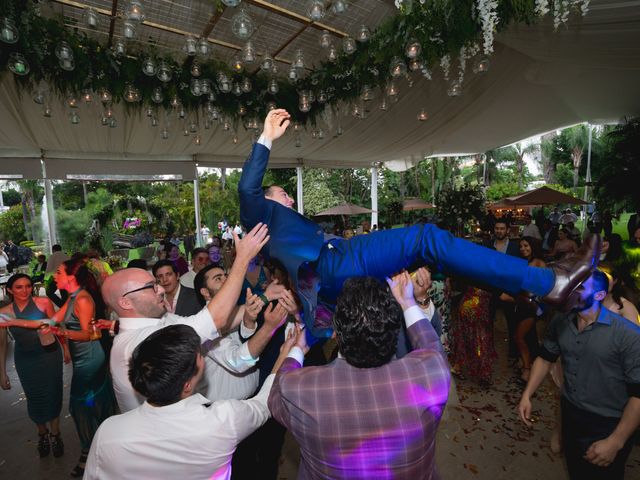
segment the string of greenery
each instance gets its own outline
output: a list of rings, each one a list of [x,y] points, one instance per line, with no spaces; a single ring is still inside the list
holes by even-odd
[[[430,69],[435,70],[444,54],[456,58],[461,46],[481,42],[482,33],[475,0],[432,0],[401,8],[396,15],[383,22],[366,43],[359,43],[355,52],[350,55],[341,54],[335,62],[323,61],[306,77],[293,84],[279,78],[279,92],[272,96],[267,90],[270,77],[261,71],[251,75],[253,91],[237,96],[232,93],[220,93],[215,78],[222,71],[235,81],[240,81],[244,74],[234,74],[229,65],[215,59],[201,60],[202,72],[201,79],[210,79],[216,96],[215,103],[220,112],[236,126],[251,117],[263,118],[270,101],[292,113],[295,121],[315,125],[317,117],[327,105],[335,106],[342,102],[350,102],[358,99],[364,85],[384,89],[388,82],[392,57],[404,57],[406,43],[415,38],[422,46],[421,60]],[[14,77],[20,89],[32,92],[41,80],[45,80],[56,94],[64,98],[71,94],[79,95],[84,89],[98,90],[105,87],[112,93],[114,102],[120,102],[129,83],[140,90],[141,101],[129,106],[136,108],[152,105],[151,94],[156,87],[161,87],[164,94],[163,106],[169,110],[171,97],[177,96],[188,113],[201,112],[207,100],[206,95],[198,97],[192,95],[189,87],[191,79],[190,69],[193,57],[178,60],[147,45],[134,52],[128,51],[126,56],[118,56],[109,48],[83,32],[65,28],[61,19],[39,17],[34,0],[0,0],[0,13],[13,19],[19,31],[19,41],[13,44],[0,43],[0,75],[12,75],[7,66],[11,52],[21,53],[31,66],[29,75]],[[513,23],[531,23],[537,20],[534,0],[498,0],[498,31]],[[173,73],[173,79],[165,84],[155,77],[146,76],[142,71],[142,62],[148,56],[167,62]],[[329,98],[325,104],[313,103],[310,112],[304,113],[298,110],[298,98],[300,90],[311,90],[317,96],[322,89]],[[73,50],[76,65],[74,71],[64,71],[59,65],[54,49],[65,40]],[[238,111],[243,104],[248,112],[243,120]],[[458,74],[452,61],[452,79]]]

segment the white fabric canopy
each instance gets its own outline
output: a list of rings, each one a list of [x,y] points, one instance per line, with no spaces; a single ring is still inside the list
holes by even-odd
[[[399,82],[400,96],[387,112],[379,111],[379,98],[367,104],[370,111],[366,120],[354,119],[344,111],[332,116],[330,125],[320,122],[325,132],[334,131],[339,123],[345,132],[340,138],[327,134],[324,140],[312,140],[310,132],[304,133],[302,147],[295,147],[295,135],[291,132],[275,144],[270,166],[366,167],[378,162],[389,162],[396,169],[409,168],[426,156],[481,152],[549,130],[585,121],[597,123],[640,114],[640,1],[593,0],[587,17],[581,18],[572,15],[570,23],[554,33],[550,18],[540,26],[514,26],[498,37],[489,72],[483,76],[471,74],[471,65],[467,66],[462,97],[449,97],[441,69],[435,68],[432,81],[417,77],[412,88],[405,81]],[[169,123],[170,135],[168,141],[161,138],[162,118],[158,127],[151,127],[143,113],[126,114],[121,104],[114,107],[118,128],[100,126],[98,105],[82,106],[78,111],[82,123],[72,126],[61,100],[52,105],[53,118],[44,118],[42,108],[25,95],[19,95],[11,75],[5,75],[0,84],[0,174],[17,162],[27,176],[33,169],[27,165],[42,153],[53,178],[63,178],[72,173],[135,174],[150,173],[188,175],[196,162],[199,166],[240,167],[250,149],[250,135],[241,129],[237,145],[232,141],[233,134],[217,123],[209,130],[200,127],[201,145],[195,145],[192,136],[182,136],[182,125],[175,118]],[[431,118],[421,123],[415,118],[421,108],[425,108]],[[452,61],[451,78],[458,75],[457,61]],[[183,168],[180,163],[192,165]]]

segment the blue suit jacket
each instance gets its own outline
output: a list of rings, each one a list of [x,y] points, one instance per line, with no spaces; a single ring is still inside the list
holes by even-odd
[[[318,225],[291,208],[286,207],[274,201],[266,199],[262,187],[263,178],[267,167],[270,151],[263,144],[255,143],[250,156],[244,164],[238,188],[240,204],[240,215],[242,224],[250,231],[259,222],[267,224],[269,229],[270,240],[262,251],[265,255],[278,259],[284,264],[297,287],[298,268],[303,263],[317,260],[324,242],[324,233]]]

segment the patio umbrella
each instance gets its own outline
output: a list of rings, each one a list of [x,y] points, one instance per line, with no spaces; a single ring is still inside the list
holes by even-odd
[[[419,198],[408,198],[404,200],[402,211],[409,211],[420,210],[434,208],[436,207],[434,205]]]
[[[583,205],[587,203],[582,200],[572,196],[552,189],[546,186],[541,186],[543,187],[514,196],[503,199],[507,205],[520,207],[523,206],[542,205],[565,204],[572,204]]]
[[[373,211],[363,207],[348,203],[345,203],[318,213],[314,216],[320,216],[343,215],[354,215],[370,213]]]

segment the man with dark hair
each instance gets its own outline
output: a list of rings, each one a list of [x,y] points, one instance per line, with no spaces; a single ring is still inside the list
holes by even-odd
[[[59,267],[62,263],[70,258],[67,254],[62,251],[62,247],[58,244],[54,244],[52,247],[52,252],[47,261],[47,266],[45,272],[45,290],[46,294],[58,308],[62,308],[68,297],[68,293],[64,290],[59,290],[60,296],[56,295],[58,288],[52,274],[56,272]]]
[[[450,274],[463,275],[512,293],[524,290],[554,305],[562,305],[570,292],[587,277],[599,254],[599,238],[593,237],[575,257],[565,259],[549,268],[530,267],[524,259],[501,255],[461,239],[430,224],[419,224],[407,228],[381,231],[346,239],[336,238],[326,239],[320,226],[291,209],[293,201],[282,187],[271,186],[265,195],[262,186],[272,143],[283,135],[290,123],[290,115],[285,109],[274,109],[267,114],[263,133],[253,147],[252,153],[243,166],[241,179],[238,185],[241,219],[244,226],[250,228],[260,222],[269,225],[271,240],[265,247],[264,254],[279,260],[285,265],[301,300],[304,311],[304,321],[317,337],[331,336],[331,330],[315,320],[326,317],[326,309],[331,310],[345,280],[355,276],[371,276],[382,279],[420,260]],[[311,281],[298,281],[305,276]]]
[[[171,313],[182,316],[186,316],[195,315],[202,307],[198,302],[194,290],[191,288],[181,285],[179,281],[180,277],[175,265],[171,260],[159,260],[152,268],[152,272],[158,284],[162,286],[165,292],[165,299],[167,303],[167,310]]]
[[[550,370],[553,363],[561,356],[564,381],[562,388],[562,436],[566,462],[571,480],[595,479],[610,480],[623,479],[625,464],[632,447],[631,435],[640,425],[640,326],[605,308],[601,303],[608,293],[609,281],[603,272],[596,270],[576,291],[573,312],[569,314],[558,314],[551,322],[542,348],[533,365],[529,381],[519,404],[519,414],[524,423],[530,427],[532,409],[531,398]]]
[[[209,253],[206,248],[198,247],[191,252],[191,263],[189,271],[180,277],[180,284],[189,288],[194,289],[194,279],[197,273],[202,270],[205,266],[209,264]]]
[[[371,278],[354,278],[346,281],[337,302],[333,323],[339,350],[339,357],[327,366],[301,368],[306,347],[301,341],[294,347],[278,372],[269,399],[269,407],[275,419],[288,428],[300,445],[301,457],[298,478],[366,479],[383,478],[433,478],[437,476],[435,461],[435,435],[448,395],[450,378],[449,367],[436,333],[415,301],[410,276],[405,272],[389,280],[390,290],[378,280]],[[403,315],[414,350],[399,360],[392,360]]]
[[[229,478],[231,471],[231,456],[238,443],[266,421],[269,417],[267,401],[274,375],[270,377],[256,396],[248,400],[229,400],[212,402],[196,392],[197,386],[204,373],[205,364],[200,351],[200,336],[188,325],[171,325],[152,333],[136,347],[130,360],[128,376],[137,392],[146,397],[146,401],[137,408],[124,414],[111,417],[100,426],[92,442],[84,478],[91,480],[115,479],[204,478]],[[297,337],[293,335],[283,347],[277,367],[281,364]]]

